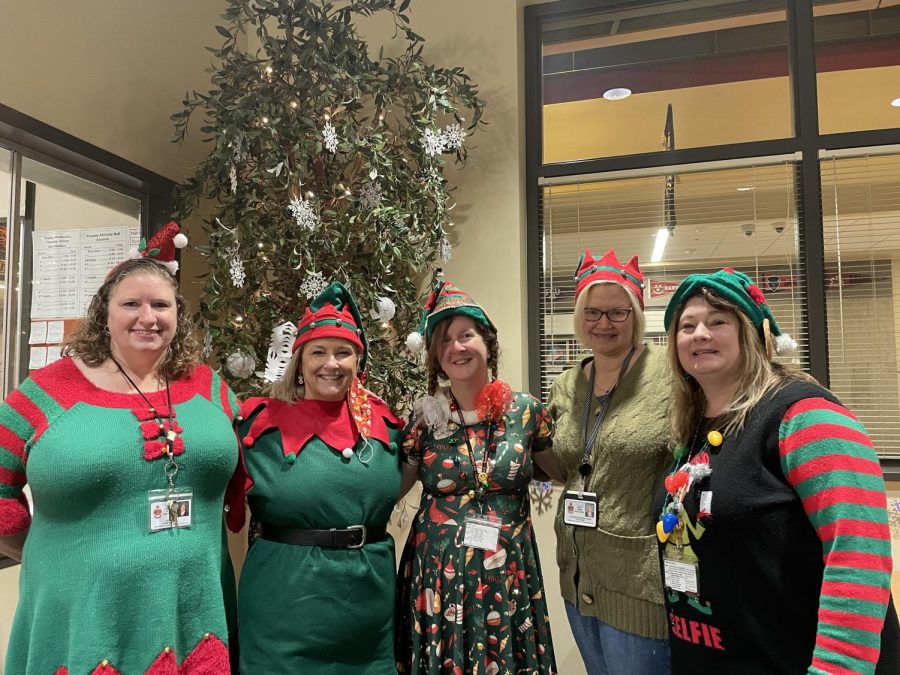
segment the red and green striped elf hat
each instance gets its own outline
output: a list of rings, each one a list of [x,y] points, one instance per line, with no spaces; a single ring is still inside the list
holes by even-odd
[[[448,281],[441,281],[441,274],[439,269],[435,276],[431,293],[426,302],[418,330],[408,335],[406,345],[410,351],[417,352],[426,347],[435,327],[441,320],[454,315],[468,316],[485,327],[496,335],[497,329],[482,307],[475,302],[469,295]]]
[[[299,331],[292,347],[292,354],[302,345],[312,340],[322,338],[337,338],[347,340],[359,348],[362,353],[359,366],[360,371],[365,369],[368,347],[362,327],[361,317],[355,301],[349,290],[339,282],[332,282],[311,302],[297,326]]]
[[[639,267],[637,256],[633,256],[625,266],[621,264],[612,248],[599,260],[594,258],[587,248],[579,261],[574,277],[576,281],[576,287],[575,296],[576,300],[583,290],[598,282],[611,282],[620,285],[636,299],[642,310],[644,309],[643,286],[643,274]]]

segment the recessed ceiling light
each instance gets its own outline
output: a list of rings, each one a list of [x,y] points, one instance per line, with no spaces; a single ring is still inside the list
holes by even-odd
[[[898,97],[891,101],[890,105],[894,107],[900,107],[900,97]]]
[[[737,187],[737,191],[745,192],[747,191],[751,191],[755,190],[755,186],[740,186],[742,187]]]
[[[617,87],[609,89],[603,93],[603,98],[611,101],[620,100],[628,97],[633,93],[630,89],[622,87]]]

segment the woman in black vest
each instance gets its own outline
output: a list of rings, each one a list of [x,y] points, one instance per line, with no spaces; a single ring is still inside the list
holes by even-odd
[[[727,268],[711,275],[692,274],[678,287],[665,312],[669,358],[676,375],[672,412],[676,459],[658,499],[658,532],[668,614],[673,673],[709,674],[812,673],[897,673],[897,617],[890,600],[891,548],[883,480],[878,458],[863,424],[830,393],[804,374],[791,372],[771,359],[794,341],[781,334],[762,293],[745,274]]]

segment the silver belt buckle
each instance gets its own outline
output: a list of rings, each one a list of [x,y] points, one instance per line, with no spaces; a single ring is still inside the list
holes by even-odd
[[[350,549],[357,549],[361,548],[365,545],[367,537],[367,533],[365,525],[353,525],[346,528],[348,530],[359,530],[361,533],[361,542],[357,545],[348,545],[347,548]]]

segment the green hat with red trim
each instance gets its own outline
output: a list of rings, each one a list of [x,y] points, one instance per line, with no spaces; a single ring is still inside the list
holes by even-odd
[[[448,281],[441,281],[442,273],[437,269],[432,286],[432,290],[426,302],[418,330],[408,335],[406,342],[408,349],[413,352],[419,352],[429,341],[436,325],[445,318],[456,315],[468,316],[489,330],[496,335],[498,331],[482,307],[475,302],[469,295]]]
[[[680,284],[667,304],[664,317],[664,325],[667,332],[679,307],[703,289],[709,289],[717,296],[733,304],[750,319],[768,350],[769,340],[774,338],[771,346],[777,354],[790,353],[796,349],[796,342],[779,328],[763,293],[748,275],[730,268],[724,268],[712,274],[694,274],[687,277]]]
[[[314,339],[327,338],[337,338],[347,340],[359,348],[362,352],[359,369],[364,371],[366,363],[368,347],[362,326],[361,316],[355,301],[349,290],[339,282],[332,282],[311,302],[297,326],[298,332],[292,348],[293,353],[302,345]]]

